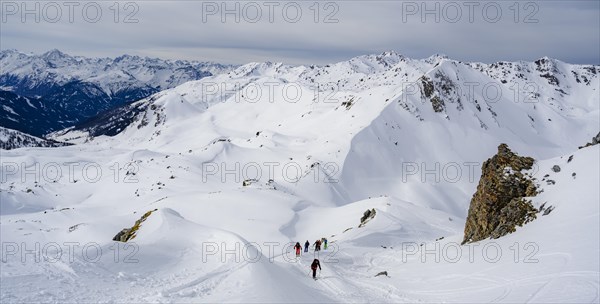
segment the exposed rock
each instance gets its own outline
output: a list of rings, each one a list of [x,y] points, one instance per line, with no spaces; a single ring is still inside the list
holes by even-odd
[[[374,218],[376,214],[376,210],[374,209],[369,209],[365,211],[362,218],[361,219],[361,223],[359,226],[359,228],[363,227],[365,224],[373,218]]]
[[[81,226],[86,225],[83,223],[79,223],[81,224],[77,224],[69,227],[68,230],[70,232],[72,232],[76,230]]]
[[[592,142],[591,143],[587,143],[586,145],[579,147],[579,149],[585,148],[587,147],[596,145],[600,143],[600,131],[596,136],[592,138]]]
[[[439,113],[444,111],[445,104],[444,103],[438,96],[435,96],[431,98],[431,100],[432,106],[435,112]]]
[[[129,228],[124,228],[123,230],[118,233],[117,234],[114,238],[113,236],[113,241],[127,242],[128,238],[129,233],[130,235],[131,229]]]
[[[551,213],[554,209],[554,207],[553,206],[549,206],[548,208],[542,210],[543,212],[542,216],[545,216]]]
[[[355,103],[355,102],[354,98],[351,98],[350,100],[342,102],[342,104],[340,104],[346,108],[346,110],[350,110]]]
[[[130,228],[125,228],[118,233],[117,234],[113,239],[113,241],[115,241],[126,242],[135,238],[136,237],[136,233],[140,227],[141,225],[153,212],[158,210],[159,209],[155,209],[145,213],[140,219],[136,221],[134,225]]]
[[[560,172],[561,170],[560,166],[556,165],[555,164],[552,168],[552,171],[556,173]]]
[[[375,277],[382,276],[382,275],[387,277],[388,275],[387,271],[382,271],[375,275]]]
[[[428,76],[423,76],[420,78],[421,82],[421,94],[426,98],[430,99],[434,111],[439,113],[444,111],[445,105],[443,101],[439,97],[434,95],[435,91],[435,87],[433,82]]]
[[[531,169],[534,163],[534,159],[530,157],[521,157],[511,151],[506,144],[501,144],[498,148],[498,153],[482,165],[482,176],[476,191],[471,201],[465,227],[463,244],[482,240],[490,237],[498,238],[514,231],[516,226],[520,226],[534,219],[537,211],[529,201],[522,198],[531,197],[537,195],[537,189],[531,178],[522,171]]]
[[[501,209],[499,219],[499,224],[490,235],[490,237],[495,239],[516,231],[517,226],[522,226],[527,223],[528,223],[537,218],[538,209],[534,208],[530,201],[519,198],[514,198],[505,207]]]
[[[255,179],[246,179],[248,180],[244,180],[242,184],[245,187],[252,185],[253,183],[257,183],[259,181]]]

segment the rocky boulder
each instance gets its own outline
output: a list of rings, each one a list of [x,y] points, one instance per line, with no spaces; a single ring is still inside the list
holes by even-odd
[[[517,226],[520,226],[536,218],[537,209],[524,197],[531,197],[537,195],[537,189],[532,177],[523,171],[531,169],[534,163],[534,159],[530,157],[522,157],[512,152],[506,144],[501,144],[498,148],[498,153],[483,164],[482,169],[482,175],[476,191],[471,201],[465,226],[463,244],[482,240],[488,238],[498,238],[515,231]]]

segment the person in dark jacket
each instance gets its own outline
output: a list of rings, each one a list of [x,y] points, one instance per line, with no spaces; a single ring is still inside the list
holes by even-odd
[[[301,252],[302,247],[299,242],[297,242],[294,247],[294,248],[296,251],[296,256],[299,257]]]
[[[310,244],[308,240],[307,240],[304,245],[304,252],[308,252]]]
[[[311,265],[311,267],[313,274],[313,279],[316,279],[316,271],[318,267],[320,271],[321,269],[320,263],[318,259],[314,259],[314,260]]]
[[[321,240],[316,240],[315,244],[314,242],[315,247],[315,251],[320,251],[321,247]]]

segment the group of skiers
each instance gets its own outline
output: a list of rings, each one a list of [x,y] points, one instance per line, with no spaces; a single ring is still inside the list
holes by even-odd
[[[317,253],[321,250],[321,246],[323,246],[323,249],[326,250],[328,245],[328,241],[326,238],[322,238],[317,240],[313,243],[314,247],[314,252]],[[321,270],[321,266],[319,261],[316,257],[311,264],[311,268],[313,275],[313,279],[316,279],[316,272],[317,268]],[[301,255],[302,247],[300,243],[296,242],[297,243],[293,246],[296,252],[296,257],[299,257]],[[309,250],[310,245],[311,245],[309,241],[307,240],[304,245],[304,252],[308,252]]]

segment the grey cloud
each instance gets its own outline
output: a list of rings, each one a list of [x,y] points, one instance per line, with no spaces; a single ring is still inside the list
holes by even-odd
[[[524,18],[533,11],[520,1],[519,23],[514,21],[514,12],[510,7],[514,2],[498,2],[503,14],[498,23],[485,22],[481,10],[476,10],[474,24],[467,19],[467,8],[463,2],[438,2],[440,7],[461,6],[463,15],[457,23],[449,23],[442,17],[441,23],[435,23],[431,14],[426,22],[422,22],[419,14],[407,16],[407,22],[402,22],[403,8],[409,5],[425,3],[429,8],[436,6],[434,1],[354,1],[334,2],[327,11],[321,1],[319,22],[314,22],[313,2],[299,2],[303,13],[300,23],[286,22],[278,9],[273,24],[267,20],[265,2],[257,2],[263,9],[263,17],[258,23],[249,23],[242,17],[240,23],[233,22],[233,15],[224,24],[219,16],[209,16],[206,23],[202,21],[202,2],[186,1],[166,2],[144,1],[135,2],[140,11],[135,16],[140,23],[122,23],[126,11],[121,11],[119,23],[115,23],[109,6],[114,2],[99,2],[104,15],[100,22],[93,24],[76,17],[75,23],[68,23],[65,16],[56,24],[28,22],[22,24],[18,18],[8,18],[8,22],[3,22],[0,32],[1,48],[15,48],[25,51],[41,52],[54,48],[81,55],[100,56],[113,56],[125,53],[161,57],[219,61],[229,63],[244,63],[252,61],[281,61],[293,64],[323,64],[346,59],[356,55],[393,50],[411,57],[424,58],[436,53],[444,53],[453,58],[466,61],[532,60],[544,56],[554,57],[572,63],[600,63],[600,10],[598,1],[539,1],[534,3],[539,9],[533,16],[539,23],[523,23]],[[338,23],[321,22],[334,8],[339,9],[333,18],[339,19]],[[237,2],[227,1],[230,8]],[[476,2],[482,8],[487,2]],[[239,2],[242,7],[251,2]],[[278,2],[281,7],[288,2]]]

